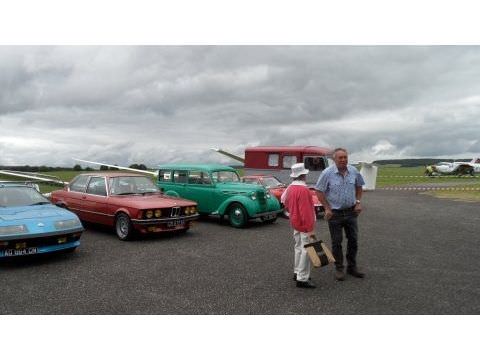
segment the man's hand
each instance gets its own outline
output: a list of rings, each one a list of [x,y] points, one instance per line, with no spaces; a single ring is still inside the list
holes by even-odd
[[[357,203],[354,208],[354,212],[358,215],[362,212],[362,207],[360,203]]]
[[[327,221],[331,219],[333,217],[333,213],[331,209],[325,209],[325,218]]]

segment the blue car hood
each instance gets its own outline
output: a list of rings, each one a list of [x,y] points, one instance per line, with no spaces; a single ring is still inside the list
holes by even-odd
[[[0,221],[11,221],[22,220],[35,219],[56,218],[60,217],[66,219],[74,219],[76,216],[72,213],[66,210],[50,204],[44,205],[26,206],[18,207],[14,207],[0,208]]]

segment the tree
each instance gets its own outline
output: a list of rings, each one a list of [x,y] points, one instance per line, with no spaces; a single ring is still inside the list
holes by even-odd
[[[82,171],[82,167],[78,164],[76,164],[73,168],[74,171]]]
[[[141,170],[147,170],[147,169],[146,165],[142,164],[138,164],[134,163],[136,164],[131,164],[129,167],[129,168]]]

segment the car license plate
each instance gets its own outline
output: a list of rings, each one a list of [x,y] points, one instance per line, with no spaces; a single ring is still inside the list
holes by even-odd
[[[276,215],[274,214],[269,214],[264,216],[264,220],[269,220],[274,219]]]
[[[167,222],[167,227],[181,227],[185,225],[185,220],[175,220]]]
[[[12,256],[16,256],[29,255],[35,254],[38,252],[38,248],[34,247],[30,247],[32,248],[16,249],[6,249],[4,253],[4,256],[8,257]]]

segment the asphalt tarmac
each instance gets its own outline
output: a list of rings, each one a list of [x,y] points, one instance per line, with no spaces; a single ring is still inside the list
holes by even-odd
[[[364,212],[359,219],[360,234],[358,263],[368,276],[363,280],[348,276],[344,282],[334,281],[333,266],[312,270],[312,279],[318,287],[312,290],[296,288],[293,279],[293,242],[288,221],[282,218],[272,225],[253,224],[246,229],[234,229],[213,219],[199,221],[187,234],[150,237],[131,242],[122,242],[108,229],[89,226],[82,237],[82,243],[75,253],[0,262],[0,314],[480,314],[480,274],[478,267],[480,256],[480,204],[440,199],[415,193],[378,190],[364,194]],[[329,243],[328,230],[323,219],[317,223],[318,236]]]

